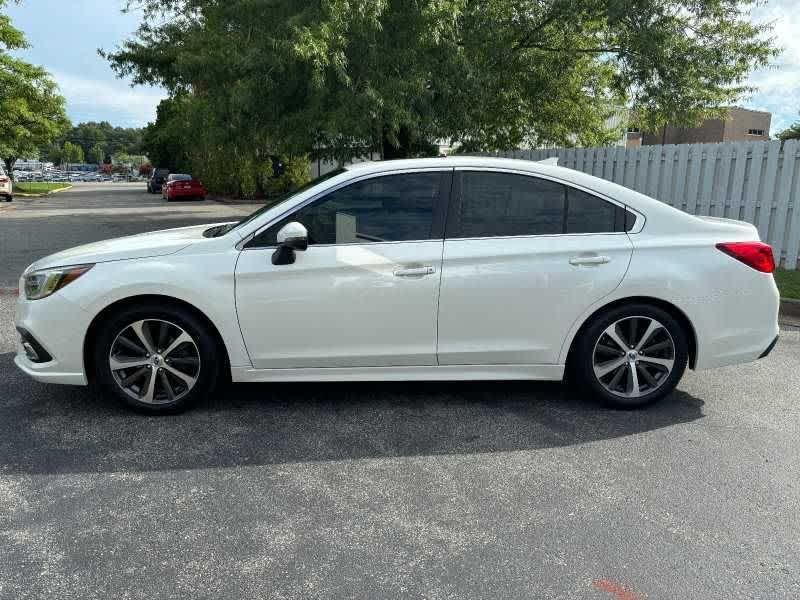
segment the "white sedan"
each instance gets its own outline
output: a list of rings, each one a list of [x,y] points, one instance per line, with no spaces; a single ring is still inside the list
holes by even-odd
[[[465,157],[362,163],[325,175],[283,200],[237,223],[187,227],[91,244],[49,256],[31,265],[22,276],[16,319],[20,341],[15,363],[39,382],[97,386],[134,408],[151,413],[176,412],[211,394],[219,382],[409,380],[560,380],[567,375],[586,394],[615,407],[642,407],[673,391],[687,366],[698,370],[753,361],[768,354],[777,340],[779,296],[773,279],[774,255],[751,224],[725,219],[695,217],[613,183],[565,168],[525,161]]]

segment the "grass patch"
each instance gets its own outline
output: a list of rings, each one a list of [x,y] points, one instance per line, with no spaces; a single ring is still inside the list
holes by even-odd
[[[70,184],[64,183],[40,182],[22,182],[13,184],[13,190],[15,193],[38,194],[46,193],[66,188],[70,186]]]
[[[774,276],[782,298],[787,298],[800,299],[800,270],[791,271],[780,269],[775,271]]]

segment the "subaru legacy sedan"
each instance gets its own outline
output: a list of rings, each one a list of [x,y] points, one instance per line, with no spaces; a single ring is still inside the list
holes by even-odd
[[[211,394],[220,382],[411,380],[561,380],[566,377],[586,396],[619,408],[641,407],[669,395],[688,367],[698,370],[749,362],[766,356],[777,342],[779,295],[773,279],[774,257],[751,224],[725,219],[695,217],[616,184],[569,169],[527,161],[467,157],[364,163],[334,171],[240,222],[180,228],[89,244],[40,259],[24,272],[15,320],[20,337],[16,365],[36,380],[56,384],[95,385],[132,408],[151,413],[177,412]]]

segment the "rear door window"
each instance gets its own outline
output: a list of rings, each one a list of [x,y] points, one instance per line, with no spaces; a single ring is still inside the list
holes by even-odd
[[[563,185],[551,181],[523,175],[494,172],[463,171],[458,173],[458,200],[448,215],[447,226],[447,237],[470,238],[558,234],[563,232],[565,201],[565,190]]]
[[[578,189],[549,180],[527,175],[497,172],[457,171],[454,199],[447,217],[447,238],[472,238],[625,232],[630,230],[636,221],[635,216],[623,207]]]

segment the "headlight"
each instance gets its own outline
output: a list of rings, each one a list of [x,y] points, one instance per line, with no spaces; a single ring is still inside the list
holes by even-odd
[[[38,300],[49,296],[74,281],[87,272],[95,265],[90,264],[88,265],[79,265],[46,269],[35,271],[25,275],[25,295],[28,300]]]

